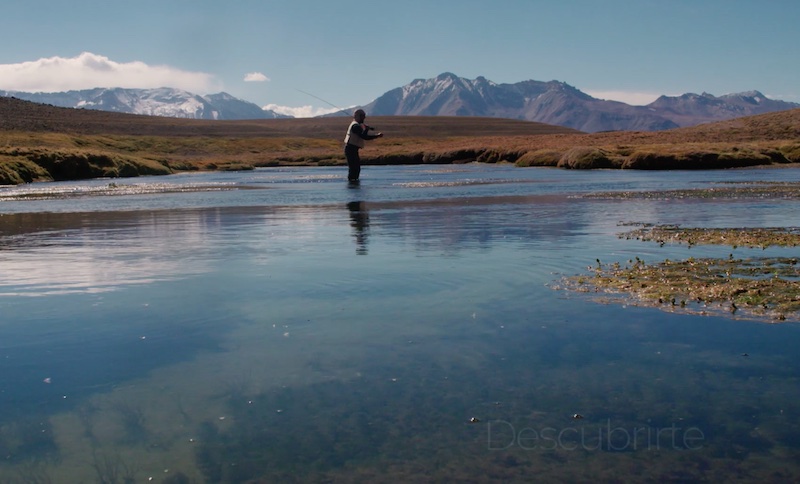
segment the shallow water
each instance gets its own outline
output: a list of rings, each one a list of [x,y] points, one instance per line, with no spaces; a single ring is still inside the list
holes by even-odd
[[[710,227],[796,226],[796,200],[600,200],[579,197],[596,191],[706,188],[727,181],[798,181],[800,171],[785,169],[681,172],[571,171],[484,165],[365,167],[360,186],[347,186],[341,168],[284,169],[0,187],[0,481],[9,482],[200,482],[297,481],[374,482],[576,480],[796,480],[798,476],[800,391],[799,326],[684,314],[622,304],[601,304],[586,295],[554,290],[562,276],[580,273],[597,263],[707,256],[792,255],[796,250],[665,246],[618,238],[620,221]]]

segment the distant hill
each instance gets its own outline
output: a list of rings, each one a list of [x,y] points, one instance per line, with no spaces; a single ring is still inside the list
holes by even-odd
[[[697,94],[689,93],[674,97],[662,96],[646,107],[673,121],[683,127],[747,116],[783,111],[800,107],[800,104],[769,99],[757,90],[733,94],[728,94],[717,97],[707,93]]]
[[[275,138],[284,137],[325,139],[339,143],[344,137],[349,121],[342,118],[296,118],[233,120],[211,120],[176,118],[91,110],[65,108],[28,101],[12,97],[0,97],[0,131],[41,132],[92,135],[158,136],[173,137],[198,137]],[[405,116],[377,117],[370,116],[370,124],[386,132],[392,139],[403,138],[420,138],[437,139],[462,136],[502,136],[566,134],[575,134],[579,132],[568,128],[535,122],[499,118],[493,119],[466,117],[409,117]]]
[[[648,106],[632,106],[624,103],[597,99],[563,82],[555,81],[545,82],[529,80],[512,84],[498,84],[481,77],[471,80],[447,72],[431,79],[417,79],[406,85],[387,92],[363,108],[372,116],[378,115],[477,116],[514,118],[568,127],[587,132],[616,131],[657,131],[740,117],[798,108],[800,104],[768,99],[758,91],[716,97],[710,94],[686,94],[676,97],[662,96]]]
[[[0,91],[0,96],[11,97],[54,106],[177,118],[227,120],[256,119],[271,119],[288,117],[269,110],[265,110],[253,103],[241,100],[224,92],[203,96],[172,88],[144,89],[104,88],[55,93],[29,93],[13,91]]]

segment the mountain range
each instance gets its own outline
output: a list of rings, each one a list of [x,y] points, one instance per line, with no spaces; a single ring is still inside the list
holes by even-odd
[[[417,79],[404,86],[390,91],[363,107],[370,115],[446,115],[502,117],[540,122],[572,128],[586,132],[615,131],[655,131],[689,126],[739,117],[797,108],[800,104],[769,99],[758,91],[754,91],[717,97],[710,94],[685,94],[676,97],[662,96],[647,106],[633,106],[620,102],[597,99],[563,82],[555,81],[545,82],[529,80],[512,84],[497,84],[482,77],[472,80],[459,77],[451,73],[445,73],[431,79]]]
[[[203,96],[172,88],[142,89],[116,88],[97,88],[93,89],[51,93],[30,93],[15,91],[0,91],[0,96],[16,98],[34,102],[56,106],[156,116],[193,119],[234,120],[247,119],[268,119],[289,117],[270,110],[266,110],[253,103],[244,101],[224,92]]]
[[[680,96],[662,96],[646,106],[635,106],[616,101],[597,99],[564,82],[556,81],[543,82],[531,80],[510,84],[499,84],[482,77],[470,80],[448,72],[431,79],[417,79],[406,85],[388,91],[370,103],[362,106],[370,116],[414,115],[437,116],[472,116],[507,118],[532,121],[571,128],[586,132],[619,131],[657,131],[797,108],[800,104],[770,99],[757,91],[721,95],[687,93]],[[202,96],[171,88],[149,89],[98,88],[58,93],[29,93],[0,90],[1,95],[57,106],[171,117],[222,120],[267,119],[289,117],[223,93]],[[327,116],[344,116],[339,113]]]

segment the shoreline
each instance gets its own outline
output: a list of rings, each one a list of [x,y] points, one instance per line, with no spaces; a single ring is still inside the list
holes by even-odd
[[[546,167],[584,170],[615,169],[659,171],[686,171],[784,167],[789,168],[800,168],[800,142],[780,150],[775,148],[741,148],[727,146],[711,148],[699,152],[692,147],[669,146],[670,151],[659,154],[649,151],[636,150],[626,156],[614,150],[590,147],[578,147],[560,151],[551,149],[530,151],[522,149],[500,150],[492,147],[453,150],[386,153],[382,147],[362,155],[362,165],[367,166],[429,165],[477,163],[512,163],[519,167]],[[245,171],[257,168],[288,167],[345,166],[346,162],[338,150],[331,148],[308,155],[301,146],[295,154],[285,152],[276,156],[221,155],[202,153],[193,157],[182,156],[169,159],[162,153],[128,153],[44,148],[24,148],[0,149],[0,186],[10,186],[34,182],[65,181],[104,178],[129,178],[141,176],[164,175],[195,171]]]

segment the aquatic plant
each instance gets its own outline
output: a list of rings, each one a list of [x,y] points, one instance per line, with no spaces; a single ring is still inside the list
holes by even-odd
[[[132,484],[135,482],[136,472],[135,468],[131,466],[118,454],[109,455],[105,454],[100,454],[93,450],[92,457],[92,467],[95,471],[97,476],[97,482],[101,484]]]
[[[800,227],[734,228],[687,228],[676,225],[652,225],[644,224],[641,228],[618,235],[620,238],[631,239],[637,239],[643,241],[654,241],[662,244],[670,242],[679,243],[684,243],[690,246],[697,245],[727,245],[733,248],[744,247],[765,249],[772,246],[793,247],[800,245]]]
[[[149,433],[145,425],[145,417],[143,411],[139,406],[126,402],[118,402],[113,405],[113,409],[117,412],[120,418],[124,434],[121,440],[126,443],[141,443],[147,440]]]
[[[58,447],[54,439],[52,425],[49,418],[32,415],[31,416],[0,426],[0,451],[5,462],[16,462],[42,460],[51,460],[57,458],[58,452]]]
[[[89,440],[94,447],[99,443],[94,431],[93,415],[97,412],[97,407],[89,403],[79,406],[76,413],[83,428],[83,436]]]
[[[15,484],[18,482],[21,484],[49,484],[56,482],[53,478],[45,463],[39,460],[32,460],[20,466],[17,470],[18,479],[13,479],[7,484]]]
[[[800,321],[800,269],[795,258],[759,258],[743,259],[691,258],[681,261],[667,260],[649,265],[637,257],[624,266],[618,263],[608,264],[597,263],[590,275],[567,277],[565,286],[571,289],[586,292],[623,295],[634,302],[672,310],[678,309],[702,314],[724,312],[777,321],[792,320]]]
[[[598,260],[590,275],[581,275],[564,278],[564,287],[578,291],[612,295],[640,304],[704,314],[712,312],[775,321],[800,320],[800,270],[797,257],[759,257],[735,260],[732,253],[726,258],[690,258],[680,261],[667,260],[649,265],[637,257],[623,266],[619,263],[603,264]],[[684,243],[690,246],[702,244],[765,249],[772,246],[793,247],[800,245],[800,228],[684,228],[678,225],[657,225],[629,223],[621,225],[642,225],[637,229],[619,234],[620,238],[656,242],[663,246],[667,243]],[[777,184],[783,187],[791,184]]]
[[[794,182],[779,183],[775,182],[759,182],[744,184],[722,183],[715,187],[699,189],[686,189],[655,191],[614,191],[589,193],[581,196],[582,198],[597,199],[643,199],[654,200],[677,199],[767,199],[771,198],[786,199],[800,199],[800,183]]]

